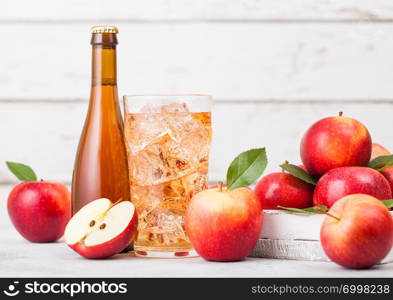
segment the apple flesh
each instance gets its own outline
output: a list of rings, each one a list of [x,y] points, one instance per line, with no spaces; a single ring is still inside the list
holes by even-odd
[[[352,194],[368,194],[380,200],[392,199],[392,192],[388,181],[377,171],[373,169],[365,167],[343,167],[332,169],[319,179],[314,191],[314,195],[313,199],[314,205],[325,205],[330,208],[335,202],[345,196]]]
[[[327,256],[334,262],[344,267],[357,269],[368,268],[380,262],[390,251],[393,245],[393,219],[386,207],[377,199],[371,196],[362,194],[353,194],[345,197],[336,202],[329,211],[323,222],[320,233],[321,244]]]
[[[17,231],[26,239],[32,242],[42,243],[49,242],[54,242],[63,236],[65,228],[71,216],[71,200],[70,193],[65,185],[61,183],[48,181],[40,181],[30,182],[21,182],[13,188],[9,195],[7,204],[8,212],[10,218]]]
[[[193,246],[197,253],[206,260],[215,261],[238,261],[243,259],[251,252],[259,238],[261,232],[263,219],[262,214],[262,208],[254,193],[246,188],[241,188],[230,190],[216,188],[218,189],[211,189],[200,192],[191,199],[186,215],[185,224],[186,231]]]
[[[370,159],[371,151],[371,137],[366,127],[357,120],[339,115],[340,116],[324,118],[312,125],[305,134],[302,139],[300,149],[302,161],[308,173],[312,176],[318,178],[328,171],[337,167],[354,166],[366,166]]]
[[[375,143],[373,143],[372,146],[372,148],[370,160],[372,160],[377,157],[382,156],[388,155],[391,154],[389,150],[386,149],[386,148],[379,144]]]
[[[64,236],[66,244],[76,252],[86,258],[95,259],[106,258],[115,255],[127,247],[131,242],[135,236],[137,227],[137,216],[134,205],[129,201],[124,201],[113,204],[109,199],[103,198],[91,202],[80,209],[71,219],[66,228]]]
[[[263,208],[264,209],[280,209],[276,206],[281,206],[299,208],[305,208],[313,205],[313,193],[314,187],[311,185],[299,179],[288,173],[282,172],[275,173],[272,173],[263,177],[257,184],[255,188],[255,193]]]

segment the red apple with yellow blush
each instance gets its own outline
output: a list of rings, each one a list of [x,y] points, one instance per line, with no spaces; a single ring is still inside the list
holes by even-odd
[[[330,170],[338,167],[353,166],[366,166],[370,160],[372,143],[370,135],[366,127],[357,120],[343,116],[341,112],[338,116],[325,118],[315,123],[310,127],[302,138],[300,150],[302,161],[308,173],[312,176],[318,178]]]
[[[185,227],[189,238],[194,248],[199,255],[207,260],[218,261],[238,261],[243,259],[251,252],[259,238],[261,232],[263,219],[262,214],[262,208],[258,200],[253,192],[246,188],[242,187],[234,190],[220,189],[221,188],[210,189],[200,192],[193,197],[189,204],[185,220]]]
[[[368,268],[380,262],[391,251],[393,244],[393,221],[392,216],[383,203],[374,197],[363,194],[354,194],[345,197],[335,202],[328,212],[321,227],[320,236],[322,246],[327,256],[334,262],[344,267],[358,269]]]
[[[247,150],[235,158],[228,169],[226,186],[221,181],[218,186],[200,192],[194,195],[190,201],[185,215],[185,228],[190,241],[196,252],[206,260],[225,262],[242,260],[251,252],[259,239],[262,228],[263,217],[261,204],[253,191],[249,187],[263,172],[267,164],[265,148]]]

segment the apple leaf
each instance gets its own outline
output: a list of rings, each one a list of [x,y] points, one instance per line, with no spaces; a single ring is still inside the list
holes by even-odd
[[[261,176],[267,165],[267,159],[266,152],[265,148],[259,148],[246,151],[237,156],[232,162],[229,167],[227,173],[227,188],[230,190],[251,185],[253,183]]]
[[[388,199],[390,200],[382,200],[383,204],[389,209],[393,208],[393,199]]]
[[[12,162],[7,161],[6,164],[8,168],[19,180],[24,181],[37,181],[37,177],[35,173],[32,169],[32,168],[26,165],[20,163]]]
[[[286,162],[285,164],[280,165],[281,168],[286,171],[290,174],[307,183],[314,185],[316,185],[317,181],[317,180],[312,177],[306,172],[301,168],[297,166]]]
[[[377,157],[368,163],[368,167],[372,168],[378,171],[382,170],[382,169],[393,165],[393,155],[384,155],[386,156],[381,156]]]
[[[277,207],[290,212],[300,213],[315,214],[320,214],[328,211],[328,207],[324,205],[318,205],[320,206],[315,206],[302,209],[296,208],[287,207],[281,206],[277,206]]]

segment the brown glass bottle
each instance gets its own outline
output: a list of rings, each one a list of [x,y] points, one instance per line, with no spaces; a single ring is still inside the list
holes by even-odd
[[[98,198],[107,198],[114,202],[120,199],[126,200],[130,199],[127,159],[123,135],[123,122],[118,100],[116,72],[116,62],[117,28],[113,26],[97,26],[92,28],[92,81],[89,107],[83,130],[80,139],[75,162],[72,184],[72,200],[73,214],[86,204]]]

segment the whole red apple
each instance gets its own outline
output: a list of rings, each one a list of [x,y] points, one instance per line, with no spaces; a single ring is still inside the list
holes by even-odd
[[[339,116],[325,118],[313,124],[308,130],[302,138],[300,150],[302,162],[310,175],[318,178],[328,171],[337,167],[354,166],[366,166],[370,159],[371,151],[371,138],[367,129],[363,124],[353,118],[344,117],[340,112]]]
[[[342,167],[333,169],[328,172],[320,178],[315,188],[313,200],[314,205],[325,205],[330,207],[338,200],[345,196],[352,194],[367,194],[375,197],[380,200],[392,199],[392,192],[388,181],[377,171],[373,169],[365,167]]]
[[[372,160],[377,157],[382,156],[389,155],[390,153],[390,151],[386,149],[386,148],[381,145],[376,143],[372,143],[372,148],[370,160]]]
[[[241,188],[230,190],[216,188],[203,191],[195,195],[190,202],[186,215],[185,222],[186,231],[194,248],[200,256],[207,260],[218,261],[238,261],[243,259],[251,252],[260,236],[262,225],[262,208],[254,193],[246,188]]]
[[[362,194],[353,194],[345,197],[336,202],[329,211],[321,227],[320,236],[322,246],[327,256],[334,262],[342,266],[349,268],[368,268],[380,262],[390,251],[393,245],[393,221],[392,216],[384,205],[377,199],[371,196]]]
[[[26,239],[32,242],[52,242],[57,240],[62,237],[67,223],[71,216],[71,205],[70,192],[64,184],[50,181],[37,181],[33,182],[23,182],[14,187],[8,198],[8,213],[13,224],[19,233]]]
[[[263,208],[264,209],[278,209],[277,205],[281,206],[299,208],[305,208],[313,205],[313,192],[314,188],[312,185],[305,182],[288,173],[282,172],[278,172],[276,173],[272,173],[261,178],[261,179],[257,184],[255,188],[255,193]]]

